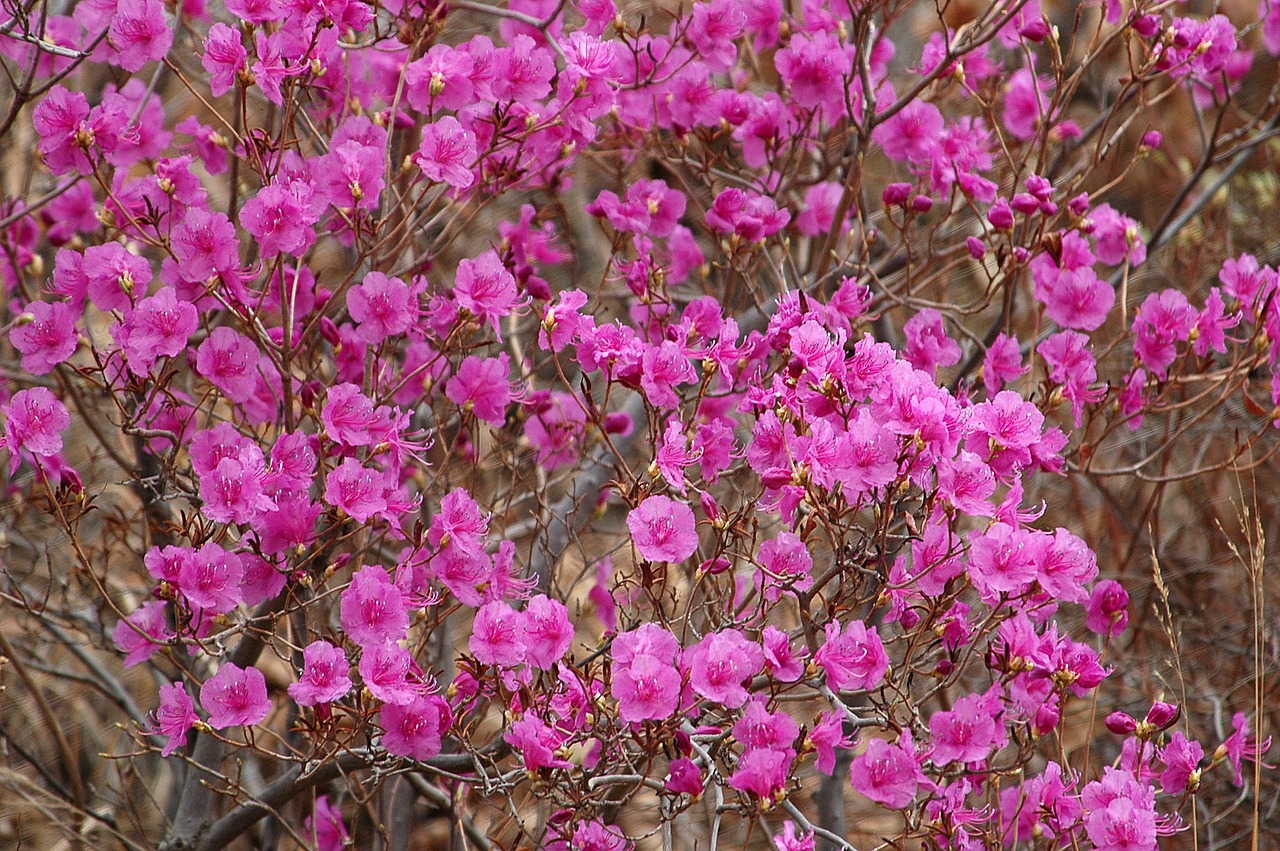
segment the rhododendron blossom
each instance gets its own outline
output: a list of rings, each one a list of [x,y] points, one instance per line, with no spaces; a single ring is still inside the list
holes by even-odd
[[[192,848],[433,844],[609,851],[654,847],[814,847],[1150,849],[1184,829],[1188,847],[1249,835],[1259,848],[1280,842],[1265,803],[1276,798],[1264,677],[1267,503],[1280,439],[1280,287],[1271,236],[1275,182],[1265,169],[1280,111],[1274,91],[1280,22],[1273,0],[1227,6],[1124,2],[955,4],[699,0],[650,8],[613,1],[84,0],[14,7],[0,28],[0,55],[16,91],[0,128],[7,155],[0,232],[4,310],[0,405],[8,463],[0,537],[6,715],[39,723],[1,729],[9,772],[37,784],[0,784],[0,809],[46,843]]]
[[[637,551],[642,558],[654,561],[682,562],[693,554],[697,546],[697,537],[693,512],[689,506],[660,495],[650,496],[628,514],[627,524]]]

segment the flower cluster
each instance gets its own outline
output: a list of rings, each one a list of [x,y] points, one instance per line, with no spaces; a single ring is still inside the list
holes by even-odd
[[[363,828],[353,812],[392,775],[413,772],[429,791],[397,785],[478,832],[466,794],[543,799],[540,824],[491,828],[502,845],[621,851],[715,793],[713,830],[767,826],[779,807],[790,816],[774,845],[796,851],[834,837],[797,791],[836,774],[856,805],[895,812],[896,845],[1149,848],[1176,830],[1211,768],[1226,763],[1236,786],[1266,751],[1245,714],[1209,760],[1175,705],[1157,700],[1141,722],[1117,707],[1095,751],[1067,743],[1102,736],[1077,717],[1117,697],[1115,651],[1125,643],[1131,600],[1075,521],[1029,495],[1086,477],[1114,434],[1169,424],[1135,472],[1172,457],[1201,391],[1249,400],[1239,447],[1273,446],[1280,421],[1280,274],[1251,254],[1223,258],[1217,282],[1159,289],[1140,275],[1165,240],[1101,178],[1101,161],[1165,99],[1224,116],[1254,57],[1227,17],[1187,18],[1111,0],[1098,13],[1098,44],[1125,45],[1131,67],[1110,111],[1086,117],[1072,58],[1039,2],[997,3],[970,27],[941,16],[929,41],[914,44],[900,4],[703,0],[661,17],[622,15],[611,1],[477,3],[121,0],[3,27],[0,50],[44,83],[28,117],[38,141],[40,197],[8,199],[1,224],[14,370],[0,380],[9,477],[38,493],[96,587],[115,649],[162,681],[137,745],[200,763],[212,779],[179,794],[165,839],[175,848],[233,839],[264,813],[253,784],[263,778],[295,837],[334,850]],[[137,575],[104,581],[78,518],[94,500],[120,499],[124,474],[140,523],[117,537]],[[108,476],[84,458],[87,429],[122,471]],[[1277,15],[1262,3],[1264,46],[1280,52]],[[1164,142],[1154,130],[1130,147],[1149,158]],[[629,799],[659,804],[613,824]]]

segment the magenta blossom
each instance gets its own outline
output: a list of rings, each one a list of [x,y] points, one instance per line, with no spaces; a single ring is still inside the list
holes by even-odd
[[[10,453],[9,471],[11,476],[20,466],[20,451],[26,451],[35,456],[46,458],[57,455],[63,448],[62,432],[70,426],[70,416],[65,406],[45,387],[35,387],[15,393],[3,410],[6,417],[4,431],[4,445]]]
[[[679,563],[693,555],[698,543],[695,519],[692,509],[687,505],[661,495],[655,495],[647,498],[628,514],[627,524],[637,551],[641,557],[649,561]]]
[[[739,707],[746,702],[748,695],[745,685],[765,667],[763,653],[759,646],[749,641],[737,630],[730,629],[709,634],[687,652],[687,663],[690,673],[690,683],[695,692],[703,697],[731,708]]]
[[[325,641],[317,640],[306,647],[303,652],[304,669],[300,681],[289,685],[288,692],[300,706],[309,706],[335,701],[347,694],[352,687],[349,671],[350,664],[342,650]]]
[[[921,784],[928,782],[919,765],[909,730],[903,730],[897,745],[891,745],[882,739],[872,738],[868,740],[866,749],[854,759],[851,770],[851,779],[854,789],[867,797],[892,809],[904,809],[912,803]]]
[[[160,696],[159,705],[156,711],[156,726],[153,733],[169,737],[161,751],[161,755],[167,757],[180,747],[185,745],[187,734],[198,720],[191,697],[187,694],[183,682],[179,682],[160,687]]]
[[[200,700],[209,714],[209,724],[216,729],[223,729],[234,726],[253,726],[266,720],[271,708],[263,673],[255,667],[241,668],[233,663],[226,663],[200,688]]]
[[[835,691],[873,689],[881,683],[888,668],[889,661],[876,627],[868,628],[862,620],[852,620],[843,632],[838,621],[833,620],[827,624],[824,642],[815,655],[814,660],[825,673],[827,682]]]

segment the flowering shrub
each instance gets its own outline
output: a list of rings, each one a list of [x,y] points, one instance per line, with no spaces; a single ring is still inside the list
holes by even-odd
[[[886,847],[1143,849],[1215,828],[1222,784],[1249,787],[1256,833],[1266,738],[1260,630],[1252,695],[1231,695],[1232,733],[1206,728],[1203,706],[1153,687],[1158,657],[1182,658],[1157,551],[1154,602],[1170,647],[1126,638],[1153,606],[1053,495],[1119,478],[1135,488],[1260,464],[1275,452],[1279,415],[1277,271],[1247,252],[1220,257],[1215,279],[1147,273],[1275,132],[1275,97],[1248,103],[1240,88],[1280,43],[1269,1],[1252,23],[1186,15],[1171,3],[1087,4],[1066,28],[1035,0],[939,12],[912,4],[718,0],[620,11],[611,0],[475,2],[90,1],[36,8],[9,4],[0,37],[14,103],[3,130],[10,155],[34,135],[40,159],[11,180],[1,220],[11,362],[0,383],[12,526],[20,548],[6,555],[5,605],[67,657],[51,668],[25,633],[3,652],[58,745],[54,755],[14,748],[38,775],[21,789],[66,818],[69,840],[173,851],[234,845],[407,848],[430,813],[463,845],[590,850],[770,842],[779,849]],[[92,749],[92,781],[35,678],[40,673],[98,689],[128,736]],[[1126,192],[1175,145],[1197,146],[1180,189],[1154,217]],[[1239,554],[1257,591],[1265,545],[1258,533]],[[1175,138],[1172,110],[1202,129],[1200,140]]]

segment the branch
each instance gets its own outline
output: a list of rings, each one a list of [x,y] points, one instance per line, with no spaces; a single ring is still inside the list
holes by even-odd
[[[187,844],[165,843],[161,849],[201,849],[205,851],[221,851],[258,821],[280,808],[303,792],[328,782],[350,771],[368,766],[375,756],[370,750],[364,749],[346,752],[315,767],[308,772],[305,764],[295,766],[265,789],[258,797],[241,803],[229,813],[212,824],[202,836],[184,840]],[[422,764],[426,767],[449,771],[463,771],[475,767],[471,754],[448,754],[438,756]]]

